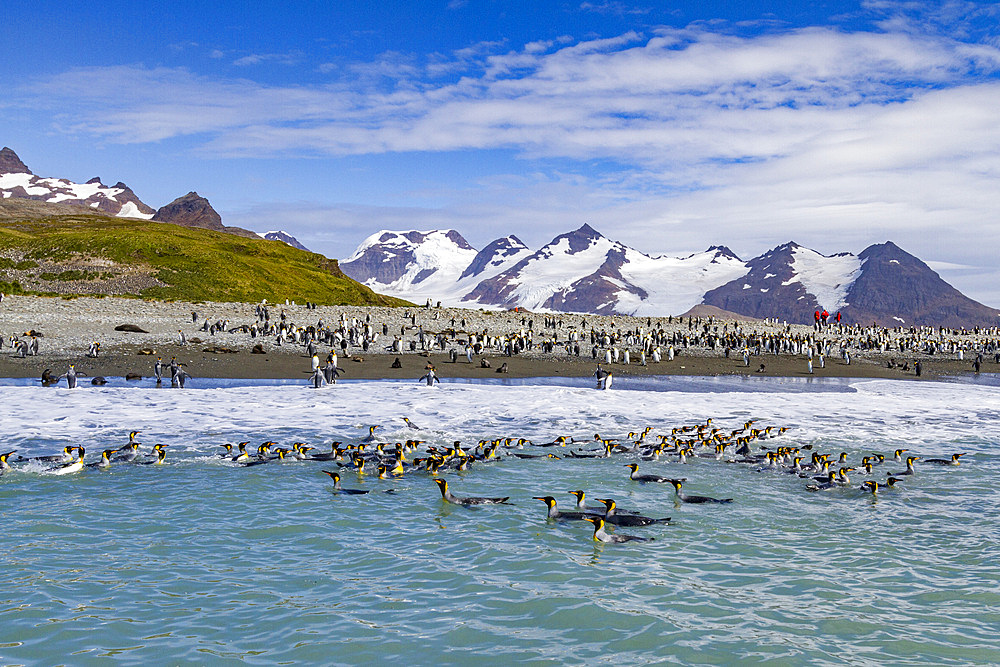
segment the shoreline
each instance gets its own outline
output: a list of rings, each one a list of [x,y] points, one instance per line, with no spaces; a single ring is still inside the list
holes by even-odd
[[[301,327],[321,321],[330,325],[355,318],[389,330],[366,352],[353,346],[337,359],[342,379],[419,379],[429,362],[441,378],[592,377],[598,365],[620,377],[660,375],[911,379],[915,380],[974,375],[971,361],[956,359],[956,355],[852,350],[851,364],[831,354],[822,369],[817,360],[810,375],[805,354],[751,354],[747,366],[739,353],[726,358],[723,351],[701,346],[677,347],[675,359],[640,365],[637,347],[632,347],[633,363],[607,363],[592,358],[590,341],[582,342],[580,356],[568,355],[562,345],[572,331],[584,329],[637,330],[653,324],[654,318],[445,309],[325,306],[309,309],[299,304],[271,305],[276,318],[280,310]],[[123,377],[131,373],[148,379],[158,356],[166,365],[174,357],[193,378],[276,379],[309,380],[311,359],[303,345],[233,331],[253,321],[255,304],[164,302],[108,297],[101,298],[7,297],[0,306],[0,334],[5,338],[0,353],[0,378],[39,378],[45,369],[59,376],[72,364],[87,376]],[[489,348],[468,362],[464,350],[465,336],[487,330],[493,335],[512,335],[529,330],[538,342],[553,338],[561,342],[552,352],[541,352],[541,346],[510,356]],[[764,322],[707,321],[717,325],[771,333],[790,331],[794,335],[810,334],[812,327]],[[38,356],[16,357],[9,341],[30,331],[40,332]],[[430,334],[447,332],[447,350],[412,351],[418,330]],[[655,324],[668,331],[689,333],[693,328],[681,318],[659,318]],[[202,330],[205,322],[225,321],[231,329],[212,334]],[[92,340],[101,343],[101,351],[95,359],[84,356]],[[141,327],[146,333],[114,331],[121,323]],[[1000,371],[991,357],[981,365],[984,372]],[[402,353],[385,349],[394,338],[400,338]],[[908,370],[886,367],[889,359],[908,364]],[[919,359],[924,367],[921,378],[916,377],[912,364]],[[318,356],[324,360],[330,346],[317,345]],[[558,327],[540,327],[547,317],[558,321]],[[451,349],[457,352],[457,362],[450,361]],[[397,356],[402,368],[390,368]],[[263,354],[250,352],[259,345]],[[187,343],[179,344],[182,331]],[[497,372],[506,363],[507,373]],[[481,368],[483,358],[491,367]]]

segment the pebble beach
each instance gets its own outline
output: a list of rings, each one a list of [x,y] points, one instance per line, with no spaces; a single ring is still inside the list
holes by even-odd
[[[237,328],[254,322],[256,304],[172,302],[113,297],[48,297],[7,295],[0,305],[0,333],[5,341],[0,351],[0,377],[39,377],[46,368],[59,375],[71,364],[88,376],[150,376],[155,358],[177,359],[194,378],[308,378],[311,358],[302,344],[280,343],[272,336],[253,336]],[[355,346],[339,359],[344,379],[416,379],[430,363],[441,377],[494,378],[503,363],[508,377],[590,376],[600,360],[592,358],[590,340],[582,342],[580,355],[568,354],[563,346],[572,330],[624,331],[655,328],[682,333],[692,331],[690,319],[533,313],[450,308],[317,306],[289,303],[268,305],[276,318],[283,311],[290,326],[336,325],[342,319],[370,320],[377,328],[385,324],[389,333],[363,351]],[[611,363],[610,368],[616,375],[756,375],[784,377],[864,377],[917,379],[912,362],[922,360],[924,378],[973,373],[969,357],[955,353],[928,355],[852,350],[851,363],[832,355],[810,370],[803,354],[752,354],[747,364],[741,354],[726,355],[724,349],[694,345],[677,347],[675,359],[642,364],[638,350],[633,348],[630,363]],[[500,338],[530,331],[536,345],[509,357],[499,350],[486,349],[470,363],[463,349],[468,332],[486,332]],[[771,335],[809,335],[813,327],[765,321],[740,322],[702,319],[693,326],[731,327]],[[30,339],[30,331],[38,335],[38,355],[21,358],[11,345],[12,338]],[[416,339],[419,330],[429,336],[446,331],[446,346],[421,350]],[[225,322],[225,329],[212,333],[203,329],[205,322]],[[979,339],[971,334],[961,343],[974,351]],[[552,352],[542,351],[541,340],[557,340]],[[97,358],[85,356],[94,342],[101,343]],[[388,349],[395,336],[400,336],[401,353]],[[144,332],[115,330],[125,324]],[[994,370],[991,357],[982,371]],[[895,332],[886,329],[890,341]],[[319,347],[321,357],[329,350]]]

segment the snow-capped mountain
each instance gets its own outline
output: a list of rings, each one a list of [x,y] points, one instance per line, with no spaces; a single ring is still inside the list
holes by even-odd
[[[4,147],[0,152],[0,195],[4,198],[23,198],[52,203],[62,203],[88,207],[114,216],[147,219],[153,218],[154,210],[140,200],[128,186],[120,182],[111,187],[104,185],[98,176],[82,184],[73,182],[66,179],[44,178],[34,175],[10,148]]]
[[[96,178],[82,184],[63,179],[37,177],[11,148],[5,146],[0,152],[0,199],[29,199],[46,203],[74,205],[89,208],[101,213],[120,217],[144,219],[223,232],[248,237],[282,241],[296,248],[308,251],[297,239],[282,231],[272,231],[261,234],[240,228],[223,225],[221,217],[206,199],[193,191],[155,210],[141,201],[130,188],[121,182],[109,187]]]
[[[302,244],[293,236],[282,230],[276,230],[262,233],[257,233],[258,236],[266,240],[272,240],[281,241],[293,247],[309,252],[312,252]]]
[[[747,262],[748,271],[742,276],[706,293],[703,302],[729,311],[760,318],[774,317],[777,312],[782,312],[781,319],[796,322],[809,322],[816,310],[826,310],[831,313],[843,310],[848,304],[848,292],[860,274],[862,262],[857,256],[848,253],[826,256],[792,242],[777,247]]]
[[[406,299],[421,303],[429,299],[450,304],[459,304],[466,293],[481,281],[490,278],[515,263],[524,254],[530,252],[516,237],[511,236],[493,242],[479,253],[455,230],[433,231],[379,232],[365,239],[351,257],[339,262],[340,268],[346,275],[388,295],[407,294]]]
[[[716,248],[684,258],[652,257],[603,236],[587,224],[576,230],[559,236],[539,250],[492,278],[481,281],[463,300],[484,305],[572,312],[607,314],[657,315],[684,311],[699,302],[705,291],[744,273],[746,269],[742,261],[725,248]]]
[[[577,230],[560,235],[534,253],[515,237],[499,238],[477,253],[456,231],[379,232],[365,240],[351,258],[341,261],[341,267],[347,275],[378,291],[419,303],[431,300],[462,307],[523,308],[540,311],[657,316],[683,313],[700,304],[745,316],[811,324],[815,310],[841,313],[847,322],[875,322],[888,326],[930,323],[951,326],[1000,325],[999,312],[967,298],[945,282],[924,263],[890,243],[872,246],[859,255],[843,253],[827,256],[794,243],[786,243],[746,262],[721,245],[686,257],[651,256],[607,238],[586,224]]]
[[[511,308],[517,306],[535,310],[653,315],[682,312],[701,301],[704,292],[747,272],[744,263],[726,248],[714,247],[686,258],[652,257],[605,237],[586,224],[577,230],[558,236],[534,253],[513,235],[495,240],[478,253],[454,230],[431,232],[380,232],[366,239],[352,256],[339,263],[344,273],[380,292],[421,303],[429,299],[451,305]]]

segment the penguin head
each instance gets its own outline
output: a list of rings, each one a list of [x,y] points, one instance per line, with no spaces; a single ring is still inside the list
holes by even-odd
[[[638,465],[633,463],[631,464],[626,464],[624,467],[628,468],[633,472],[637,471]]]
[[[606,499],[596,498],[597,501],[603,503],[606,507],[607,511],[612,511],[616,506],[616,502],[612,499]]]
[[[556,504],[555,498],[551,496],[545,496],[543,497],[534,497],[531,499],[539,500],[543,501],[550,508]]]

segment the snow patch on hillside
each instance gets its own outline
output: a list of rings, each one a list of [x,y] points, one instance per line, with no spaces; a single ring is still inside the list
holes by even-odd
[[[745,263],[735,258],[717,255],[716,251],[712,250],[680,258],[662,256],[651,257],[630,248],[626,255],[627,263],[621,267],[622,276],[632,284],[644,290],[649,295],[644,301],[635,294],[624,292],[620,293],[617,311],[638,316],[651,316],[682,313],[703,302],[705,293],[747,274],[747,267]]]
[[[845,253],[828,257],[808,248],[796,247],[792,253],[793,259],[791,265],[794,277],[783,284],[799,281],[808,292],[815,297],[820,307],[835,313],[847,305],[846,296],[851,286],[861,273],[862,263],[856,255]]]

